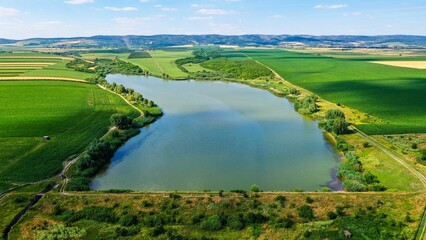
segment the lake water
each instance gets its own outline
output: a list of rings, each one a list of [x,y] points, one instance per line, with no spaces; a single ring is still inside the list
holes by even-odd
[[[293,110],[293,104],[285,99],[277,97],[266,91],[234,83],[189,81],[168,81],[153,77],[110,75],[107,80],[134,89],[145,97],[157,103],[163,110],[164,116],[149,126],[142,129],[141,134],[131,139],[117,151],[108,169],[96,177],[92,183],[92,189],[128,189],[153,191],[162,190],[216,190],[249,189],[252,184],[256,184],[263,190],[292,190],[296,188],[307,190],[315,190],[325,186],[333,180],[333,173],[341,160],[324,137],[316,122],[305,118]]]

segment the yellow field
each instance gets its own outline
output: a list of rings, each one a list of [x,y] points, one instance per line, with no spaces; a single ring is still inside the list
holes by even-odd
[[[426,69],[426,61],[375,61],[371,63],[382,64],[391,66],[402,67],[419,69]]]

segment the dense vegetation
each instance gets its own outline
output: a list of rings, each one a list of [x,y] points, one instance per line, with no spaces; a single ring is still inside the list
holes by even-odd
[[[219,80],[223,80],[232,78],[237,79],[254,79],[262,77],[271,77],[273,76],[272,72],[268,69],[252,60],[241,60],[229,59],[222,55],[222,49],[211,47],[209,48],[198,48],[193,51],[193,56],[191,57],[179,59],[175,61],[177,65],[183,72],[190,73],[194,78],[198,79]],[[183,66],[186,64],[198,64],[202,67],[214,71],[199,71],[195,73],[191,73]]]
[[[130,53],[130,56],[129,54],[128,59],[141,58],[151,58],[151,54],[150,56],[149,52],[145,51],[141,51],[143,52],[134,52]]]
[[[166,196],[162,194],[140,194],[124,193],[123,195],[107,193],[95,195],[68,196],[57,194],[50,194],[43,198],[30,214],[26,215],[13,230],[9,237],[13,238],[18,235],[30,239],[38,239],[59,229],[66,233],[79,235],[86,239],[110,239],[131,238],[154,239],[280,239],[344,239],[343,230],[349,230],[355,239],[413,239],[422,209],[417,203],[425,200],[421,194],[380,196],[372,194],[368,195],[345,194],[303,193],[294,194],[288,193],[274,194],[250,193],[243,196],[238,194],[222,192],[220,197],[214,193],[200,193],[195,195],[171,193]]]
[[[370,63],[370,61],[374,61],[374,57],[367,58],[336,58],[319,55],[290,52],[277,49],[269,50],[244,50],[243,52],[273,69],[288,81],[299,86],[318,94],[321,98],[357,109],[370,115],[380,118],[383,122],[377,123],[361,124],[357,127],[368,134],[385,134],[425,132],[426,128],[424,119],[426,109],[421,103],[426,102],[426,95],[422,93],[426,90],[425,74],[424,70],[394,67]]]
[[[79,71],[83,72],[96,73],[104,77],[108,74],[115,74],[136,75],[140,75],[145,74],[143,70],[139,67],[133,64],[117,59],[97,59],[93,62],[88,61],[80,59],[76,59],[68,63],[67,62],[67,67]]]
[[[273,75],[271,71],[263,66],[257,63],[253,60],[231,60],[224,58],[215,58],[217,59],[212,59],[208,61],[201,63],[201,66],[222,73],[224,78],[250,79],[253,79],[261,77],[272,77]],[[205,72],[201,74],[206,74]]]

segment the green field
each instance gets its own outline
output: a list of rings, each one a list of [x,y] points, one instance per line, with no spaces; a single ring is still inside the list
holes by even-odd
[[[290,82],[313,92],[325,99],[335,103],[339,103],[359,110],[379,118],[383,121],[377,124],[363,124],[357,125],[360,129],[369,134],[412,133],[426,132],[426,109],[423,105],[426,101],[426,70],[421,70],[380,65],[368,62],[378,59],[374,57],[336,58],[326,56],[291,52],[278,49],[264,50],[243,50],[242,52],[270,67],[283,77]],[[413,59],[418,60],[424,57],[404,57],[405,60]],[[394,60],[396,56],[390,56],[388,60]]]
[[[21,76],[26,77],[53,77],[70,78],[83,79],[90,78],[93,74],[75,71],[66,67],[66,64],[70,61],[69,59],[65,60],[61,57],[38,53],[4,53],[0,55],[0,77],[17,77]]]
[[[109,117],[113,114],[119,112],[134,116],[139,114],[119,97],[102,89],[95,85],[79,83],[52,81],[5,81],[0,83],[0,109],[1,113],[0,118],[0,167],[0,192],[14,185],[48,178],[62,169],[62,162],[69,157],[82,151],[93,138],[98,138],[106,133],[110,124]],[[45,142],[42,137],[47,135],[53,139]]]
[[[148,58],[129,58],[130,53],[91,53],[81,54],[84,59],[93,60],[97,58],[107,58],[112,59],[117,57],[121,60],[131,63],[138,66],[152,75],[160,77],[163,77],[163,73],[169,75],[170,78],[176,79],[183,78],[187,78],[188,74],[183,72],[176,66],[175,62],[177,59],[184,58],[192,56],[192,51],[188,50],[178,49],[173,51],[165,50],[156,50],[147,52],[152,57]]]

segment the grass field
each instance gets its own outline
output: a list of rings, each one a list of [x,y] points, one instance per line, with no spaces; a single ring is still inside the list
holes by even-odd
[[[137,112],[119,97],[101,89],[97,86],[83,83],[79,83],[52,81],[5,81],[0,83],[0,109],[1,113],[0,118],[0,174],[0,192],[13,185],[48,178],[62,169],[62,162],[67,158],[82,151],[92,139],[103,135],[108,129],[110,116],[114,113],[119,112],[136,116]],[[50,136],[53,140],[45,141],[41,138],[46,135]]]
[[[402,68],[370,63],[378,57],[336,58],[319,55],[290,52],[278,49],[258,50],[242,50],[242,52],[270,67],[287,80],[294,84],[314,92],[324,99],[351,107],[381,119],[382,123],[372,124],[360,124],[358,128],[369,134],[409,133],[426,132],[426,109],[423,105],[426,101],[426,70]],[[389,60],[396,57],[392,55]],[[418,59],[423,57],[412,57]],[[411,59],[409,56],[404,59]]]

